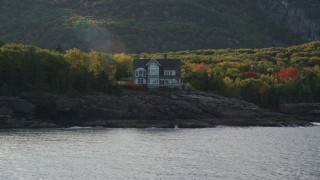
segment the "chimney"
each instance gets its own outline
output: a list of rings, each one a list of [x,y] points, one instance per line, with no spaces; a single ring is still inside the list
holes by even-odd
[[[163,54],[163,58],[166,59],[167,59],[167,54],[165,54],[167,53]]]

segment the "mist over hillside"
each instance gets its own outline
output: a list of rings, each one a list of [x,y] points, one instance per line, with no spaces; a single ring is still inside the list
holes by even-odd
[[[262,47],[291,45],[315,40],[319,40],[320,32],[320,1],[314,0],[287,0],[283,1],[277,0],[191,0],[139,0],[133,1],[125,0],[24,0],[0,0],[0,17],[0,37],[7,42],[18,42],[36,45],[45,48],[53,49],[60,45],[65,49],[76,47],[85,50],[93,49],[98,51],[139,53],[140,52],[159,52],[200,49],[219,48]]]

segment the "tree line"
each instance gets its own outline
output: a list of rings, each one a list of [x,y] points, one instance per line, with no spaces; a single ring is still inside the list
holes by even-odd
[[[30,45],[14,44],[7,44],[1,43],[0,52],[0,95],[15,95],[24,92],[45,92],[63,94],[79,94],[93,92],[100,92],[114,94],[119,92],[119,87],[117,86],[116,79],[120,77],[129,75],[127,64],[131,61],[131,57],[124,54],[117,54],[113,55],[94,51],[84,52],[78,49],[72,49],[62,53],[52,50],[41,49]]]
[[[168,57],[181,59],[183,63],[182,71],[184,82],[189,83],[193,88],[198,90],[214,92],[225,96],[242,99],[264,107],[275,107],[283,103],[316,102],[320,102],[320,41],[313,42],[286,48],[278,47],[258,49],[231,49],[211,50],[213,49],[174,52],[168,53]],[[160,57],[161,53],[151,54],[144,53],[139,55],[143,57]]]
[[[235,49],[180,51],[168,53],[168,58],[182,59],[182,66],[181,70],[184,83],[189,83],[191,87],[197,90],[212,92],[226,96],[245,100],[264,107],[275,107],[280,104],[285,103],[312,102],[320,102],[320,40],[302,45],[285,48],[280,47],[257,49]],[[150,54],[146,53],[138,54],[110,54],[96,51],[84,52],[78,49],[71,49],[64,52],[59,48],[52,50],[41,49],[30,45],[14,44],[6,44],[0,41],[0,95],[15,95],[24,92],[45,92],[63,94],[80,94],[94,92],[100,92],[112,94],[119,93],[121,88],[116,83],[120,80],[131,81],[132,71],[132,58],[162,58],[163,54],[159,53]]]

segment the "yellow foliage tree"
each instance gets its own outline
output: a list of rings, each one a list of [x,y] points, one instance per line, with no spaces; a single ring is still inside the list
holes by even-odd
[[[126,54],[122,53],[118,54],[113,55],[113,58],[116,62],[117,66],[115,76],[116,79],[119,80],[123,78],[130,78],[132,74],[132,66],[133,64],[132,57]]]

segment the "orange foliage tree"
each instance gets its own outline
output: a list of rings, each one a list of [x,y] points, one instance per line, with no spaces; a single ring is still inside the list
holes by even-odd
[[[195,64],[192,66],[192,71],[202,71],[203,70],[208,71],[209,70],[209,66],[206,64],[202,62],[203,63]]]
[[[299,74],[297,70],[295,70],[297,69],[293,67],[289,67],[287,68],[283,67],[277,74],[276,72],[276,77],[280,80],[282,81],[287,80],[296,80],[299,76]]]

